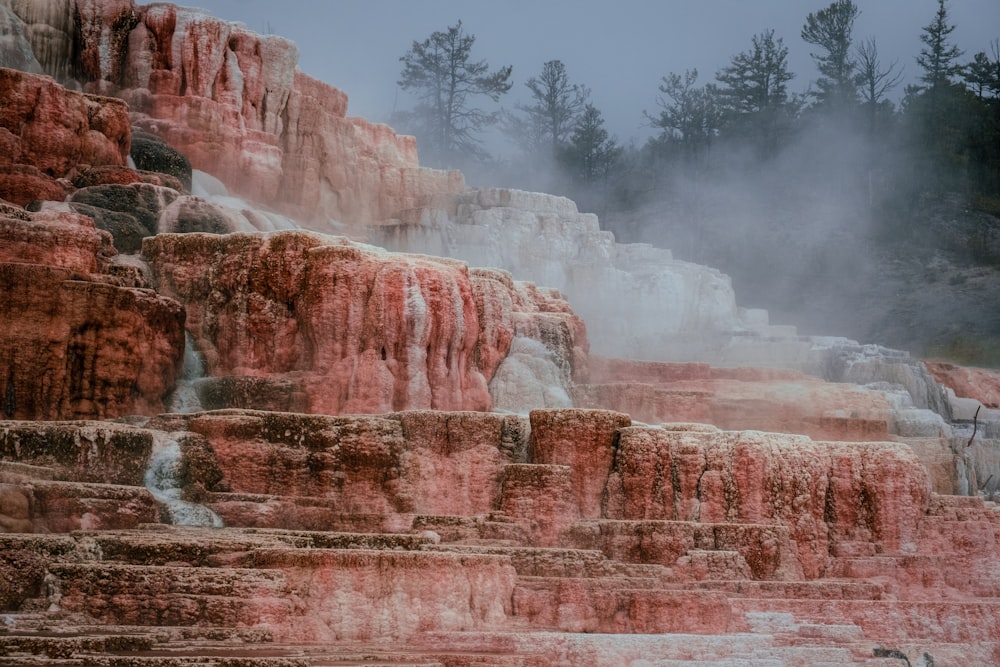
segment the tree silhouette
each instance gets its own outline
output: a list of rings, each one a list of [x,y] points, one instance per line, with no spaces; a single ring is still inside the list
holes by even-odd
[[[819,105],[832,106],[843,108],[857,101],[857,84],[855,75],[857,64],[851,54],[853,24],[859,13],[858,7],[850,0],[837,0],[824,9],[809,14],[801,32],[802,39],[808,43],[821,47],[826,53],[811,53],[822,76],[816,82],[818,90],[814,95]]]
[[[394,120],[416,135],[429,161],[445,167],[457,166],[469,156],[482,159],[488,156],[478,135],[486,127],[496,122],[499,112],[486,112],[474,106],[474,97],[487,97],[495,102],[510,89],[511,66],[507,66],[491,72],[486,61],[471,61],[471,51],[476,37],[463,31],[462,21],[434,34],[421,42],[414,41],[410,50],[400,58],[403,67],[398,84],[403,90],[412,91],[419,101],[414,110],[397,114]]]
[[[525,85],[531,93],[531,104],[516,106],[524,115],[519,126],[521,144],[526,139],[536,146],[541,143],[547,143],[551,148],[551,157],[557,156],[559,151],[566,143],[575,123],[583,111],[590,93],[589,89],[583,85],[571,83],[563,62],[559,60],[552,60],[544,63],[540,75],[529,78]]]

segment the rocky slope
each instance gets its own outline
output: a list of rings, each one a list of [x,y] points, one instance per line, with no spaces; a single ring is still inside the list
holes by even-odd
[[[0,301],[3,305],[3,323],[0,327],[0,393],[3,397],[3,415],[9,419],[112,418],[134,413],[154,413],[164,408],[164,400],[175,388],[177,366],[183,350],[185,312],[179,303],[152,291],[140,270],[130,265],[117,262],[110,235],[95,228],[93,220],[79,214],[51,212],[31,213],[0,202]]]
[[[22,206],[37,199],[63,200],[69,188],[63,179],[76,173],[82,168],[99,167],[124,167],[130,143],[128,107],[119,100],[96,97],[68,91],[50,79],[0,67],[0,94],[5,102],[0,114],[0,197]]]
[[[7,146],[0,219],[0,313],[0,665],[436,665],[451,667],[574,665],[785,665],[994,664],[1000,660],[1000,512],[991,500],[1000,486],[1000,421],[994,373],[919,362],[903,352],[831,338],[806,338],[768,322],[766,312],[739,308],[728,277],[648,246],[621,245],[567,199],[507,190],[462,191],[461,176],[419,169],[412,140],[346,115],[344,94],[295,71],[294,45],[185,9],[120,0],[0,1],[0,61],[55,78],[0,68],[0,138]],[[389,249],[302,229],[300,225],[372,239]]]
[[[538,364],[559,365],[565,372],[549,380],[566,393],[574,364],[586,355],[586,338],[582,323],[556,293],[515,282],[501,271],[471,270],[465,263],[416,255],[389,254],[381,249],[312,233],[284,232],[275,234],[159,235],[144,242],[143,253],[155,274],[159,290],[183,302],[189,319],[187,326],[211,376],[285,379],[290,391],[300,396],[302,410],[320,413],[373,413],[412,408],[487,410],[492,407],[491,392],[505,397],[517,390],[504,367],[515,338],[534,342]],[[528,369],[526,382],[540,369]]]
[[[414,137],[398,136],[389,127],[346,116],[347,95],[296,70],[297,48],[282,37],[260,35],[197,10],[161,3],[138,5],[131,0],[5,0],[5,21],[23,36],[13,54],[22,53],[27,40],[41,70],[61,82],[79,81],[85,91],[116,96],[128,102],[133,124],[166,140],[190,159],[192,166],[224,180],[230,189],[291,215],[319,231],[341,231],[358,234],[366,223],[390,217],[397,210],[417,206],[430,194],[459,192],[463,187],[462,174],[419,168]]]
[[[259,665],[381,664],[510,665],[705,664],[796,664],[883,665],[879,658],[926,655],[944,663],[988,664],[998,658],[997,511],[979,499],[932,495],[926,470],[905,444],[820,442],[801,436],[729,431],[693,424],[638,425],[621,412],[541,409],[525,417],[431,411],[348,417],[314,416],[231,410],[161,417],[140,428],[112,424],[3,422],[0,452],[20,449],[20,464],[0,467],[5,522],[20,534],[0,537],[5,586],[0,599],[10,613],[0,646],[14,661],[30,654],[67,655],[99,662],[110,641],[145,664],[177,664],[155,655],[209,650],[215,656],[259,655]],[[156,520],[156,502],[136,480],[152,446],[167,431],[182,447],[174,485],[223,517],[228,529],[125,528]]]

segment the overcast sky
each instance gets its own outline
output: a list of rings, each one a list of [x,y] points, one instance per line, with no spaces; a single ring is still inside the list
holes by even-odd
[[[700,84],[711,80],[736,52],[748,49],[752,35],[773,28],[789,49],[789,64],[796,77],[790,84],[791,91],[805,91],[817,74],[800,32],[807,14],[827,6],[831,0],[567,0],[282,0],[181,0],[177,3],[203,7],[222,19],[242,22],[256,32],[278,34],[295,42],[300,50],[300,70],[344,90],[350,98],[348,113],[384,123],[395,106],[408,109],[413,102],[395,86],[402,66],[399,59],[413,43],[462,20],[466,31],[476,36],[473,59],[485,59],[493,67],[513,65],[514,87],[501,103],[510,109],[516,101],[527,101],[526,79],[537,74],[545,61],[557,59],[564,61],[571,79],[592,88],[592,101],[603,113],[608,127],[624,144],[633,138],[641,142],[652,132],[644,124],[642,110],[654,111],[660,76],[697,67]],[[909,81],[920,73],[914,59],[922,45],[918,37],[937,11],[937,0],[855,0],[862,11],[855,25],[855,40],[875,36],[884,64],[898,59]],[[947,5],[953,25],[952,41],[965,51],[963,62],[1000,36],[1000,0],[950,0]]]

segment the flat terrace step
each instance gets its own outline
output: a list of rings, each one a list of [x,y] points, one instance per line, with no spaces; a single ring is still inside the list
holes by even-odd
[[[518,574],[524,576],[555,577],[593,577],[612,576],[619,573],[614,562],[607,560],[600,551],[592,550],[534,547],[450,544],[424,546],[427,551],[442,551],[458,553],[473,553],[492,554],[509,556]]]
[[[510,559],[508,555],[479,553],[459,553],[443,551],[415,550],[417,551],[356,549],[323,549],[268,548],[256,550],[254,557],[257,567],[266,568],[349,568],[379,564],[384,567],[395,565],[407,569],[421,568],[424,564],[459,567],[476,564],[511,567]]]
[[[606,558],[602,552],[596,550],[485,544],[459,544],[428,545],[421,548],[430,551],[446,551],[458,553],[484,553],[509,556],[518,575],[532,577],[626,577],[631,579],[652,581],[659,585],[671,581],[671,570],[660,565],[624,563]]]
[[[744,597],[729,599],[735,614],[741,616],[748,614],[790,614],[797,623],[828,625],[849,624],[860,626],[866,640],[886,643],[912,642],[965,644],[993,641],[1000,636],[1000,599],[961,601],[935,600],[840,600],[761,598]]]
[[[49,571],[59,579],[63,597],[75,592],[83,594],[107,593],[111,588],[115,594],[199,594],[208,596],[215,595],[247,595],[258,594],[267,589],[282,591],[284,584],[283,572],[259,568],[213,568],[116,563],[110,562],[85,562],[81,563],[53,563],[48,566]]]
[[[49,585],[49,599],[65,612],[85,614],[101,623],[117,625],[178,625],[251,626],[294,617],[294,606],[282,572],[264,569],[149,566],[114,563],[87,562],[83,563],[52,563],[47,568],[55,579]]]
[[[28,634],[14,632],[0,635],[0,656],[25,655],[43,655],[50,658],[67,658],[80,653],[113,653],[134,652],[150,650],[156,642],[154,638],[147,634],[82,634],[78,635]]]
[[[926,599],[940,599],[942,590],[951,589],[959,591],[973,599],[986,599],[1000,596],[1000,586],[992,576],[980,574],[983,568],[991,569],[992,554],[996,554],[996,549],[992,544],[987,548],[979,550],[980,554],[977,560],[966,556],[956,562],[965,564],[956,567],[955,555],[946,551],[939,554],[886,554],[873,556],[843,557],[833,559],[827,571],[829,576],[844,579],[877,581],[893,594]]]
[[[432,542],[430,537],[407,534],[316,532],[273,529],[187,528],[171,527],[167,530],[89,533],[79,532],[72,535],[97,547],[104,561],[117,561],[151,565],[163,565],[178,563],[208,567],[250,567],[254,565],[253,555],[256,550],[267,548],[285,548],[310,549],[314,548],[416,550]]]
[[[116,667],[285,667],[293,665],[297,667],[547,667],[548,662],[531,654],[495,654],[478,650],[461,651],[443,651],[438,647],[415,647],[409,644],[396,645],[392,643],[366,646],[352,644],[306,643],[279,643],[245,646],[230,642],[174,641],[153,644],[150,638],[155,633],[148,633],[143,644],[99,643],[100,637],[28,637],[39,642],[25,646],[11,644],[6,652],[0,643],[0,666],[7,667],[33,665],[48,667],[88,667],[93,666]],[[107,635],[113,641],[118,635]]]
[[[227,527],[279,528],[304,531],[328,531],[368,533],[405,533],[411,530],[414,515],[405,513],[393,514],[362,514],[341,512],[339,501],[323,497],[301,496],[287,496],[241,493],[208,493],[202,503],[217,513]]]
[[[79,542],[69,534],[4,533],[0,533],[0,552],[11,552],[21,550],[27,551],[50,558],[59,558],[64,557],[77,551],[79,547]]]
[[[31,521],[35,532],[63,533],[83,528],[84,524],[101,529],[132,529],[143,523],[154,523],[160,521],[160,509],[158,503],[145,487],[34,479],[15,484],[25,493],[31,497]]]
[[[476,515],[472,516],[456,515],[416,515],[413,519],[412,530],[416,532],[429,531],[437,533],[442,543],[450,543],[507,546],[527,545],[531,543],[531,536],[522,524],[498,513],[486,516]]]
[[[46,466],[40,466],[12,461],[0,461],[0,482],[9,483],[15,483],[34,480],[51,481],[56,480],[59,476],[59,472],[54,468]]]
[[[571,632],[626,634],[691,633],[706,634],[726,632],[731,629],[732,615],[728,599],[725,594],[713,591],[695,591],[658,588],[653,583],[618,578],[519,577],[513,596],[513,616],[527,621],[533,627]]]
[[[739,555],[745,563],[745,578],[764,579],[777,579],[784,568],[794,567],[798,559],[788,526],[777,524],[708,523],[686,521],[654,520],[602,520],[576,521],[564,535],[564,541],[575,548],[600,550],[609,559],[630,563],[657,564],[673,568],[679,565],[695,578],[714,578],[715,570],[736,567],[738,563],[724,557],[717,563],[704,552],[728,552]]]
[[[506,633],[508,632],[446,632],[424,633],[413,640],[423,646],[436,646],[440,649],[459,652],[472,649],[513,654],[534,654],[543,658],[542,665],[550,665],[547,660],[557,656],[561,664],[571,664],[575,667],[602,667],[637,664],[662,665],[672,660],[682,664],[695,664],[704,663],[731,666],[786,665],[775,657],[775,645],[770,635],[744,633],[712,634],[671,633],[667,634],[623,634],[539,632]],[[764,660],[775,660],[772,664]],[[843,661],[837,664],[851,664]]]
[[[707,580],[684,584],[692,589],[720,591],[734,597],[831,600],[841,599],[860,600],[881,600],[885,592],[883,586],[876,583],[863,581],[820,579],[821,580],[790,581]]]
[[[775,637],[766,632],[715,634],[612,635],[539,632],[514,634],[504,632],[426,633],[414,639],[422,644],[429,644],[452,650],[475,647],[514,655],[529,649],[544,659],[541,665],[550,665],[552,657],[557,657],[559,664],[571,664],[575,667],[600,667],[639,664],[661,667],[666,665],[712,667],[898,667],[905,663],[897,659],[876,656],[873,650],[884,646],[872,641],[847,641],[842,646],[827,643],[835,636],[854,636],[847,627],[832,625],[820,631],[814,641],[794,633]],[[915,659],[927,650],[941,665],[993,664],[990,644],[985,642],[980,646],[935,643],[920,645],[912,643],[891,644],[905,649],[914,665],[921,664]],[[817,634],[808,628],[804,634]]]
[[[993,502],[985,501],[981,496],[961,496],[932,494],[927,513],[931,517],[941,517],[957,521],[976,520],[986,520],[992,522],[1000,522],[1000,506]]]
[[[278,654],[305,659],[313,667],[524,667],[547,667],[549,663],[531,659],[533,653],[492,652],[486,647],[473,647],[467,650],[454,651],[449,647],[431,645],[415,645],[411,642],[365,645],[347,642],[343,644],[317,643],[275,643],[268,648]]]
[[[143,656],[87,656],[83,658],[82,667],[313,667],[309,659],[275,656],[228,656],[224,655],[210,656],[196,655],[188,656],[166,655],[147,655]]]
[[[261,626],[253,627],[214,626],[206,625],[195,626],[99,625],[88,623],[75,623],[58,613],[9,614],[5,616],[8,622],[6,629],[0,625],[0,636],[28,636],[42,638],[56,638],[111,635],[148,638],[156,644],[176,643],[182,645],[189,645],[193,643],[222,643],[228,646],[251,645],[270,643],[273,639],[270,629]]]

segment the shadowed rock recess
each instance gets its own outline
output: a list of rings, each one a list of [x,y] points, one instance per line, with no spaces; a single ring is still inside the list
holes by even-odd
[[[347,114],[347,95],[296,70],[296,46],[191,9],[121,0],[0,1],[0,665],[289,667],[293,666],[568,667],[1000,665],[1000,375],[840,338],[804,337],[737,303],[738,285],[715,269],[674,260],[667,249],[622,244],[567,198],[501,189],[466,189],[461,174],[420,168],[413,139]]]

